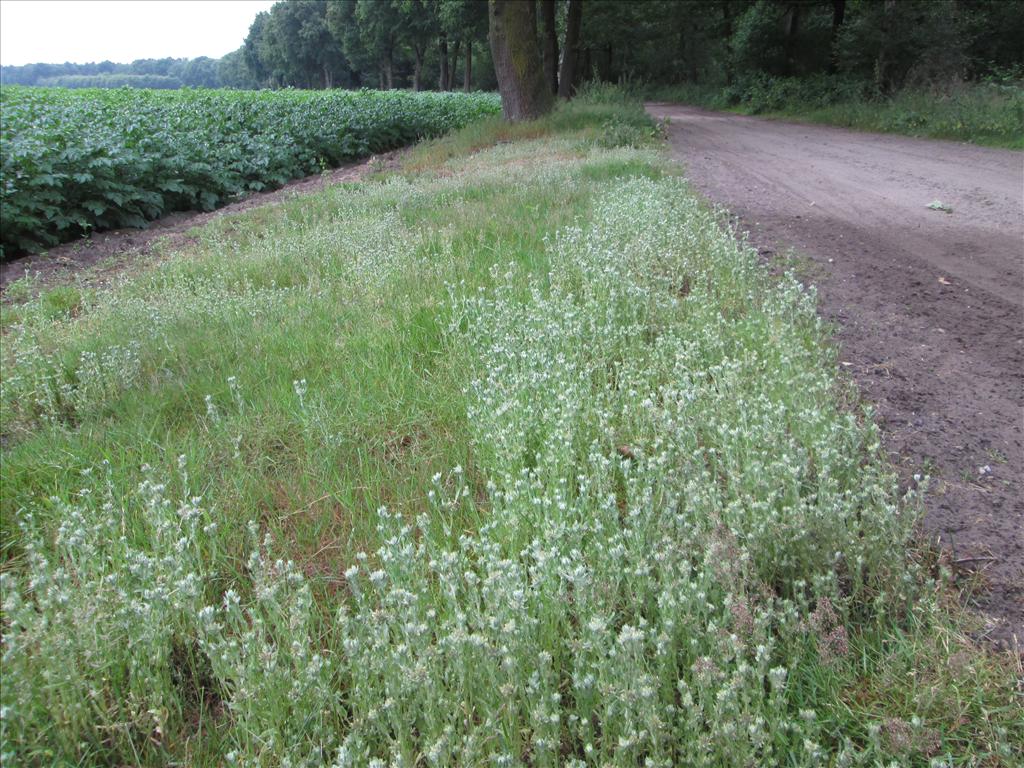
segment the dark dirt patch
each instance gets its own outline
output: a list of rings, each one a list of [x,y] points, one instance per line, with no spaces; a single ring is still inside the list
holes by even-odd
[[[647,109],[657,118],[668,117],[673,154],[685,164],[693,187],[734,214],[737,226],[766,257],[793,249],[811,261],[823,316],[836,324],[842,368],[855,379],[885,432],[887,447],[904,479],[922,470],[932,476],[923,523],[924,534],[943,548],[961,576],[980,585],[969,598],[987,620],[983,635],[998,645],[1024,639],[1024,214],[1024,155],[1010,151],[757,119],[664,104],[650,104]],[[935,199],[952,208],[952,214],[927,208]]]
[[[402,149],[355,163],[344,165],[325,173],[294,180],[276,190],[256,193],[211,212],[177,212],[154,221],[145,229],[120,229],[97,233],[79,240],[66,243],[42,253],[23,257],[0,263],[0,291],[27,273],[37,277],[42,285],[50,284],[89,268],[101,280],[108,273],[116,273],[140,259],[151,255],[158,243],[165,250],[175,250],[191,242],[190,230],[221,217],[242,212],[252,208],[279,203],[286,199],[342,183],[357,181],[372,173],[397,168]]]

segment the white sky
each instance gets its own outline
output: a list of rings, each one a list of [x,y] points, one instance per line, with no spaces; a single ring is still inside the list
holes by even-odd
[[[118,63],[127,63],[140,58],[191,58],[202,56],[217,58],[238,48],[242,43],[255,16],[273,5],[273,0],[0,0],[0,65],[19,65],[34,63],[83,63],[109,60]]]

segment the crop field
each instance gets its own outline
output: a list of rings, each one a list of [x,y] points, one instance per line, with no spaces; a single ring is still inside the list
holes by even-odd
[[[321,192],[208,224],[190,247],[103,289],[83,281],[19,295],[3,305],[2,486],[3,687],[0,691],[0,749],[5,764],[322,766],[743,766],[1014,765],[1024,736],[1011,668],[978,652],[950,616],[933,561],[911,547],[918,495],[900,493],[873,423],[835,373],[835,357],[810,291],[790,275],[774,277],[689,188],[659,150],[656,130],[637,105],[604,102],[579,98],[540,122],[512,126],[488,119],[413,151],[400,174]],[[267,103],[312,109],[318,100],[285,94]],[[374,100],[383,112],[405,101]]]
[[[0,90],[0,161],[0,214],[4,223],[0,255],[38,251],[95,230],[141,226],[165,213],[182,210],[211,210],[248,192],[277,187],[292,179],[315,173],[345,162],[402,146],[424,137],[437,136],[501,108],[494,94],[380,92],[376,91],[160,91],[5,87]]]

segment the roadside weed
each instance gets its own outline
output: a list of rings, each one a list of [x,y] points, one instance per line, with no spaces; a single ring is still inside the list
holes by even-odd
[[[413,159],[424,171],[324,192],[203,229],[197,248],[94,295],[74,313],[53,313],[29,299],[4,344],[4,582],[2,745],[5,762],[185,763],[282,766],[889,765],[1010,764],[1024,735],[1010,672],[954,635],[926,569],[907,553],[918,499],[899,496],[873,423],[846,408],[813,294],[790,275],[773,278],[650,149],[598,147],[587,118],[570,130],[449,155],[439,142]],[[919,667],[929,679],[900,682]]]

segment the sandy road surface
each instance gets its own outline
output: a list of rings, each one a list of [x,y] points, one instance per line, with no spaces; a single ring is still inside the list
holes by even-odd
[[[979,573],[972,599],[990,620],[985,634],[998,643],[1011,642],[1014,633],[1024,645],[1024,153],[750,118],[655,102],[647,107],[655,117],[666,118],[673,152],[698,192],[729,209],[764,256],[794,251],[811,260],[823,315],[837,324],[841,361],[873,404],[895,461],[906,474],[926,468],[933,477],[924,524],[927,534],[947,548],[960,574]],[[952,207],[952,214],[927,209],[934,199]]]

